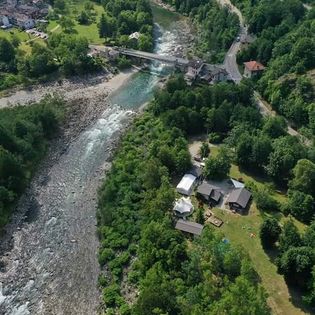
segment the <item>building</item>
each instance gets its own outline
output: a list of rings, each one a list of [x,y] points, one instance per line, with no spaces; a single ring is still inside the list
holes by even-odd
[[[262,72],[265,68],[262,64],[256,61],[251,61],[243,63],[245,67],[244,70],[244,77],[250,78],[256,76]]]
[[[196,177],[197,180],[201,180],[203,176],[203,172],[202,168],[196,165],[192,165],[194,166],[186,173],[189,174],[190,174]]]
[[[177,186],[176,189],[178,193],[189,196],[190,195],[192,194],[195,184],[196,180],[196,178],[194,175],[190,174],[185,174]]]
[[[193,222],[187,221],[180,219],[179,219],[176,224],[175,228],[181,231],[189,233],[195,235],[200,236],[202,232],[204,226],[200,224]]]
[[[139,32],[135,32],[129,35],[129,40],[134,40],[138,41],[139,38],[141,34]]]
[[[204,182],[202,184],[198,186],[197,191],[197,197],[198,197],[204,201],[215,205],[218,204],[222,196],[222,194],[219,188],[210,184],[206,181],[202,181]]]
[[[248,206],[252,196],[250,192],[245,188],[237,188],[232,191],[227,199],[226,203],[229,205],[230,209],[241,211],[245,210]]]
[[[2,28],[7,28],[11,26],[11,25],[19,27],[23,29],[29,29],[35,26],[37,20],[43,17],[48,14],[48,6],[44,3],[40,1],[35,2],[30,2],[29,4],[21,3],[15,0],[7,0],[6,5],[0,5],[0,21]]]
[[[1,27],[3,29],[7,29],[11,27],[12,27],[12,25],[9,20],[7,16],[2,16],[1,20],[2,24]]]
[[[173,210],[176,216],[181,217],[186,217],[192,214],[194,208],[191,202],[190,198],[185,198],[183,197],[181,198],[175,202],[175,204],[173,208]]]
[[[24,14],[16,13],[18,14],[15,14],[13,19],[12,20],[14,25],[15,25],[23,29],[27,29],[26,30],[33,28],[35,25],[35,20],[29,17],[28,15]]]
[[[202,60],[190,60],[188,66],[187,71],[185,75],[185,80],[190,84],[197,79],[205,64],[204,63]]]
[[[215,84],[215,83],[228,81],[230,78],[228,73],[224,67],[219,65],[213,65],[207,64],[202,70],[199,75],[200,79],[201,80],[209,84]]]

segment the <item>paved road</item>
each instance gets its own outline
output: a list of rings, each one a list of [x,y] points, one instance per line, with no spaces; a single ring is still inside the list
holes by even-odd
[[[235,41],[230,48],[224,60],[224,64],[231,77],[234,82],[238,84],[242,80],[242,76],[239,70],[238,65],[236,60],[236,56],[240,48],[240,42]],[[229,0],[217,0],[219,4],[223,6],[227,6],[231,12],[233,12],[238,15],[240,22],[240,36],[248,36],[248,28],[245,24],[244,18],[240,10],[233,5]],[[254,93],[256,104],[260,112],[264,116],[275,116],[278,114],[272,110],[271,106],[263,99],[256,90]],[[310,145],[312,143],[304,137],[297,131],[290,126],[290,122],[286,120],[288,128],[287,129],[287,133],[293,136],[297,136],[303,140],[306,145]],[[308,9],[310,9],[308,5]]]
[[[242,80],[242,76],[239,70],[238,65],[236,59],[237,54],[240,49],[240,47],[241,43],[237,41],[234,41],[230,48],[225,57],[224,64],[225,67],[234,82],[238,84]],[[239,36],[242,37],[247,37],[248,33],[248,29],[246,25],[243,17],[241,11],[232,4],[230,0],[217,0],[220,5],[228,7],[230,11],[234,13],[239,17],[240,23],[240,31]]]

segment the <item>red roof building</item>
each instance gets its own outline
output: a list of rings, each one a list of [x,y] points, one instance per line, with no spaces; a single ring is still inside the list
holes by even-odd
[[[264,70],[265,68],[262,64],[256,61],[249,61],[244,63],[245,67],[244,72],[244,76],[250,78],[255,75],[256,75]]]

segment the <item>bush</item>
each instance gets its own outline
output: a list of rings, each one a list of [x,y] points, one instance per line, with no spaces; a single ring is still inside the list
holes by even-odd
[[[279,204],[275,199],[270,196],[270,192],[264,189],[260,189],[254,193],[254,198],[258,209],[262,211],[268,211],[275,212],[279,211]]]
[[[115,306],[120,299],[120,289],[118,285],[117,284],[113,284],[113,285],[103,289],[103,299],[106,305],[107,306],[111,307]]]
[[[99,254],[99,262],[102,266],[107,262],[113,259],[115,255],[114,251],[112,249],[108,248],[105,248],[101,250]]]

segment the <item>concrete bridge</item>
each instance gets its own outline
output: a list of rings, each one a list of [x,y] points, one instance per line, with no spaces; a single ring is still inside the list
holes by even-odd
[[[164,63],[180,67],[187,67],[189,63],[189,60],[177,57],[165,55],[160,55],[155,53],[151,53],[137,50],[129,49],[118,47],[109,47],[98,45],[90,45],[89,48],[95,50],[100,51],[105,53],[111,51],[115,51],[121,55],[143,59],[154,61],[158,61]]]
[[[172,56],[162,55],[141,51],[129,49],[119,48],[121,49],[118,49],[120,54],[128,56],[133,57],[154,61],[158,61],[163,63],[170,64],[177,66],[184,67],[188,66],[189,62],[189,60]]]

